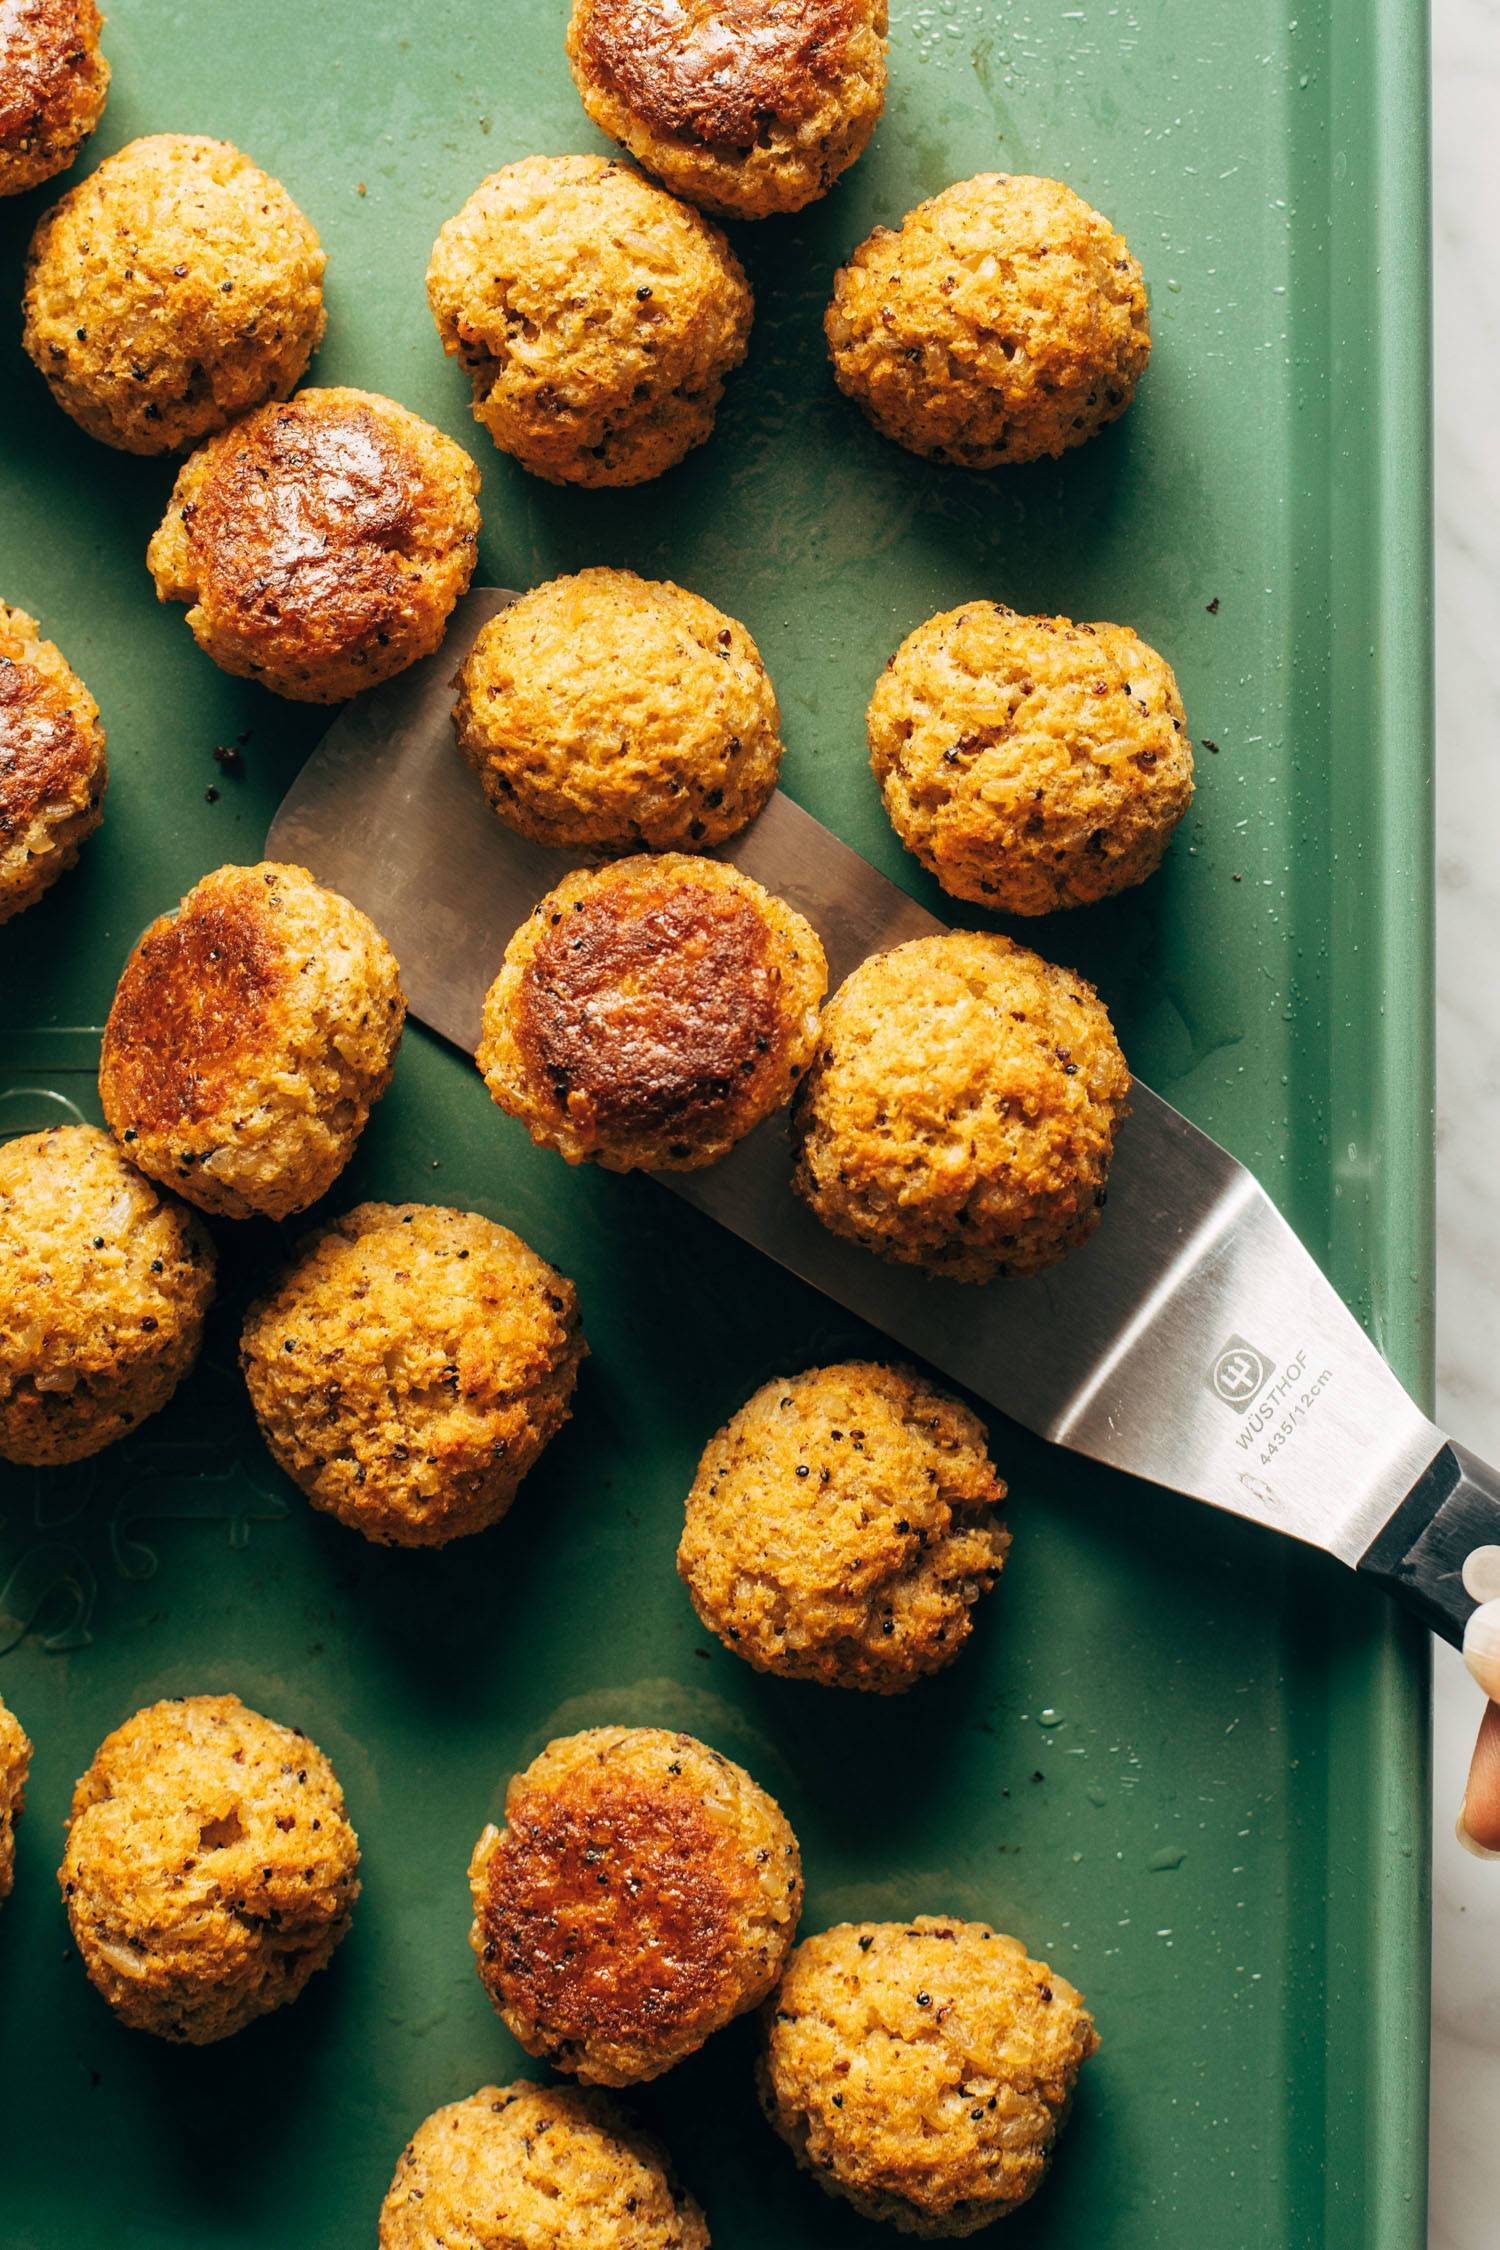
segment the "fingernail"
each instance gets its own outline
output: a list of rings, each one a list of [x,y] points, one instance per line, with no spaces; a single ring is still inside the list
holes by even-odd
[[[1500,1600],[1491,1600],[1476,1608],[1469,1618],[1463,1641],[1463,1658],[1471,1674],[1484,1691],[1494,1699],[1500,1700]]]
[[[1461,1811],[1455,1827],[1456,1840],[1468,1853],[1479,1859],[1489,1861],[1500,1859],[1500,1850],[1492,1849],[1478,1842],[1471,1834],[1466,1826],[1465,1811]]]

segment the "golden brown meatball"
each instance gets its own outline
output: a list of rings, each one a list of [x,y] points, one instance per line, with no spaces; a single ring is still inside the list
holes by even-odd
[[[813,1936],[796,1948],[767,2015],[766,2045],[760,2068],[762,2098],[770,2123],[823,2188],[865,2215],[917,2236],[964,2237],[1011,2213],[1032,2196],[1044,2178],[1082,2066],[1099,2042],[1078,1991],[1015,1941],[980,1923],[924,1916],[907,1923],[843,1924]]]
[[[0,7],[0,197],[31,189],[69,166],[100,120],[109,84],[109,67],[98,46],[103,22],[94,0],[4,0]]]
[[[928,458],[979,469],[1061,455],[1125,412],[1150,353],[1147,301],[1140,270],[1121,236],[1073,191],[1054,180],[985,173],[950,187],[909,212],[898,233],[877,227],[839,272],[824,322],[837,380],[883,435]]]
[[[650,1728],[603,1727],[553,1741],[507,1789],[504,1830],[484,1829],[469,1865],[475,1917],[470,1935],[482,1980],[499,2014],[527,2052],[588,2082],[616,2087],[657,2077],[766,1995],[774,1984],[793,1939],[803,1897],[797,1841],[776,1803],[740,1768],[689,1735]]]
[[[171,453],[222,427],[248,408],[291,392],[323,334],[322,279],[325,261],[316,233],[283,188],[228,143],[197,136],[161,134],[130,142],[44,214],[31,240],[26,278],[24,345],[64,411],[96,439],[136,454]]]
[[[573,75],[590,118],[673,191],[718,214],[751,218],[798,210],[824,194],[865,149],[881,113],[885,96],[887,0],[617,0],[575,0],[566,44]]]
[[[479,472],[462,447],[387,397],[356,390],[308,388],[287,403],[268,405],[203,445],[180,470],[166,516],[149,545],[147,559],[160,600],[189,602],[188,624],[199,645],[225,672],[257,680],[281,696],[320,704],[339,701],[394,675],[438,648],[454,605],[470,583],[477,551]]]
[[[1040,1270],[1088,1237],[1102,1208],[1116,1128],[1125,1111],[1130,1078],[1105,1009],[1086,981],[1000,936],[951,932],[911,941],[859,965],[824,1010],[819,1048],[794,1105],[795,1187],[826,1226],[890,1259],[966,1282]]]
[[[55,1465],[81,1460],[124,1436],[165,1405],[198,1357],[216,1272],[213,1245],[198,1218],[133,1168],[105,1132],[91,1126],[57,1127],[0,1144],[0,1457],[27,1465]]]
[[[467,2099],[438,2109],[420,2125],[403,2154],[380,2214],[378,2250],[538,2250],[708,2250],[709,2233],[698,2203],[678,2184],[663,2149],[638,2129],[601,2093],[518,2081],[506,2087],[486,2086]]]
[[[692,1170],[713,1162],[786,1100],[814,1049],[827,968],[822,945],[805,919],[731,866],[685,854],[663,854],[572,873],[541,901],[507,946],[503,966],[487,997],[478,1060],[494,1101],[570,1162],[596,1161],[608,1169]]]
[[[230,1217],[289,1217],[326,1193],[352,1153],[372,1106],[389,1083],[406,1011],[395,959],[367,917],[300,868],[265,863],[221,868],[200,880],[176,909],[150,925],[125,964],[108,1018],[101,1051],[100,1090],[106,1121],[134,1163],[200,1207]]]
[[[25,613],[0,603],[0,924],[34,903],[76,859],[83,842],[101,824],[107,779],[105,735],[94,698],[54,644],[41,638],[37,623]]]
[[[324,1755],[302,1732],[262,1717],[231,1695],[180,1698],[146,1707],[106,1737],[74,1792],[59,1880],[69,1921],[90,1980],[126,2026],[196,2046],[216,2041],[296,1998],[314,1972],[325,1967],[347,1930],[358,1893],[358,1845],[335,1774]]]
[[[0,1698],[0,1902],[9,1896],[13,1886],[15,1850],[15,1826],[24,1807],[25,1787],[32,1747],[19,1722]]]
[[[751,294],[742,269],[719,229],[623,164],[592,156],[527,158],[490,176],[438,236],[428,273],[428,297],[445,351],[460,358],[473,381],[475,414],[502,449],[551,482],[590,486],[631,485],[660,474],[709,437],[726,376],[745,356],[752,313]]]
[[[261,1431],[277,1463],[316,1504],[375,1542],[434,1546],[494,1524],[507,1512],[523,1479],[567,1417],[583,1346],[574,1287],[511,1232],[479,1215],[429,1206],[366,1203],[311,1237],[269,1295],[250,1308],[242,1336],[241,1361]]]
[[[952,896],[1028,916],[1095,901],[1145,880],[1158,866],[1194,791],[1192,751],[1174,673],[1129,627],[1022,615],[982,600],[932,618],[907,637],[878,682],[867,713],[872,765],[897,834]]]
[[[755,644],[743,626],[694,593],[621,570],[597,568],[545,583],[499,613],[482,630],[460,672],[455,719],[460,745],[500,818],[522,835],[547,845],[631,850],[709,847],[730,838],[760,811],[774,788],[782,752],[776,697]]]
[[[970,1635],[972,1607],[1000,1572],[1010,1539],[997,1514],[1006,1492],[988,1456],[984,1427],[968,1409],[905,1369],[849,1362],[765,1384],[707,1445],[690,1494],[676,1564],[702,1622],[758,1670],[878,1693],[898,1692],[950,1662]]]

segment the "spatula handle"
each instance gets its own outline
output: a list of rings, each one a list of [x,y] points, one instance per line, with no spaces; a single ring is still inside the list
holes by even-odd
[[[1434,1632],[1462,1647],[1466,1628],[1477,1606],[1500,1596],[1500,1473],[1451,1440],[1444,1444],[1362,1559],[1358,1567],[1414,1609]],[[1486,1550],[1494,1550],[1492,1570]]]

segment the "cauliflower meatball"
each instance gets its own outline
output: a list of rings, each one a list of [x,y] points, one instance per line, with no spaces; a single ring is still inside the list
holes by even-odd
[[[1099,2042],[1078,1991],[1015,1941],[980,1923],[924,1916],[907,1923],[841,1924],[797,1946],[770,2009],[760,2073],[763,2103],[772,2126],[826,2191],[909,2234],[943,2238],[966,2236],[1018,2209],[1042,2184],[1082,2066]]]
[[[719,229],[624,165],[595,156],[526,158],[487,178],[438,236],[428,273],[428,297],[445,351],[459,358],[473,380],[474,411],[500,448],[550,482],[586,486],[631,485],[657,476],[709,437],[726,376],[745,356],[752,314],[752,296],[741,267]]]
[[[265,863],[252,867],[226,866],[203,878],[175,909],[150,925],[125,964],[110,1011],[101,1050],[100,1091],[106,1121],[134,1163],[205,1210],[236,1218],[291,1216],[325,1193],[349,1159],[373,1105],[389,1082],[406,1012],[396,962],[365,915],[297,867]]]
[[[754,218],[799,210],[825,193],[865,149],[881,113],[885,96],[887,0],[617,0],[575,0],[566,43],[573,76],[590,119],[673,191],[720,215]]]
[[[19,1722],[0,1698],[0,1903],[9,1896],[13,1887],[16,1825],[24,1806],[25,1787],[32,1747]]]
[[[227,673],[257,679],[279,696],[316,703],[335,703],[398,673],[439,646],[453,607],[470,584],[477,552],[479,472],[462,447],[389,398],[348,388],[308,389],[288,402],[266,406],[200,447],[181,468],[165,518],[148,546],[147,560],[160,600],[188,602],[188,625],[200,647]]]
[[[709,2234],[699,2204],[677,2183],[664,2150],[630,2123],[607,2097],[596,2092],[519,2081],[505,2087],[486,2086],[467,2099],[439,2108],[420,2125],[403,2154],[380,2213],[378,2250],[555,2250],[708,2250]]]
[[[60,200],[40,221],[30,242],[24,300],[24,345],[64,411],[92,436],[134,454],[179,451],[268,398],[286,397],[300,378],[325,329],[322,288],[325,259],[316,233],[281,185],[228,143],[197,136],[158,134],[129,143]]]
[[[94,698],[54,644],[41,638],[37,623],[25,613],[0,603],[0,924],[34,903],[76,859],[82,844],[101,822],[107,779],[106,739]]]
[[[778,1806],[742,1769],[691,1736],[652,1728],[603,1727],[553,1741],[507,1789],[504,1830],[488,1825],[476,1845],[469,1870],[475,1917],[470,1935],[482,1980],[497,2011],[527,2052],[587,2082],[615,2087],[657,2077],[767,1995],[792,1943],[803,1897],[797,1841]]]
[[[199,1218],[130,1166],[106,1132],[83,1125],[53,1128],[0,1144],[0,1457],[25,1465],[63,1465],[90,1456],[133,1430],[165,1405],[198,1357],[216,1272],[213,1246]]]
[[[241,1360],[260,1429],[277,1463],[316,1504],[375,1542],[434,1546],[494,1524],[508,1511],[519,1485],[568,1416],[583,1346],[574,1287],[507,1229],[475,1214],[429,1206],[367,1203],[311,1237],[271,1293],[251,1308],[242,1333]]]
[[[1121,236],[1071,189],[1048,179],[986,173],[948,188],[910,212],[897,232],[877,227],[839,272],[824,323],[837,380],[884,436],[931,459],[979,469],[1061,455],[1125,412],[1150,353],[1147,301],[1140,269]]]
[[[826,988],[826,959],[816,933],[800,915],[730,865],[682,854],[663,854],[573,873],[544,898],[508,944],[501,970],[486,998],[478,1062],[495,1103],[571,1162],[595,1160],[608,1169],[688,1170],[712,1163],[786,1100],[816,1045],[819,1006]]]
[[[111,75],[99,47],[102,19],[94,0],[5,0],[0,7],[0,197],[28,191],[68,167],[100,121]]]
[[[551,846],[635,850],[711,847],[734,835],[761,810],[775,786],[782,751],[777,700],[756,646],[744,627],[692,592],[620,570],[595,568],[542,585],[500,612],[482,630],[460,672],[455,717],[459,743],[501,819],[523,836]]]
[[[1141,882],[1155,870],[1193,796],[1193,753],[1174,674],[1162,658],[1127,627],[1021,615],[982,600],[931,618],[910,635],[886,667],[868,708],[871,763],[898,836],[952,896],[1027,916],[1090,903]]]
[[[898,1692],[950,1662],[970,1634],[972,1607],[999,1574],[1010,1539],[997,1514],[1006,1492],[989,1459],[984,1428],[970,1411],[908,1370],[851,1362],[773,1381],[763,1386],[706,1447],[688,1501],[677,1565],[701,1621],[758,1670],[880,1693]]]
[[[358,1845],[335,1774],[324,1755],[302,1732],[260,1716],[231,1694],[164,1701],[145,1708],[106,1737],[74,1792],[59,1880],[69,1921],[89,1978],[123,2023],[170,2041],[201,2045],[221,2039],[296,1998],[314,1972],[326,1966],[348,1927],[358,1892]]]
[[[794,1104],[795,1187],[826,1227],[893,1260],[966,1282],[1040,1270],[1089,1237],[1102,1208],[1117,1124],[1125,1113],[1130,1077],[1103,1005],[1086,981],[998,935],[948,932],[903,944],[856,967],[824,1011],[819,1048]]]

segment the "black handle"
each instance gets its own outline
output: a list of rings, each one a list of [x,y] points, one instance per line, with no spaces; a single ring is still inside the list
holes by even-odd
[[[1460,1646],[1466,1625],[1477,1604],[1463,1584],[1463,1566],[1476,1547],[1500,1546],[1500,1473],[1452,1441],[1446,1443],[1360,1561],[1359,1567],[1414,1609],[1434,1632]]]

